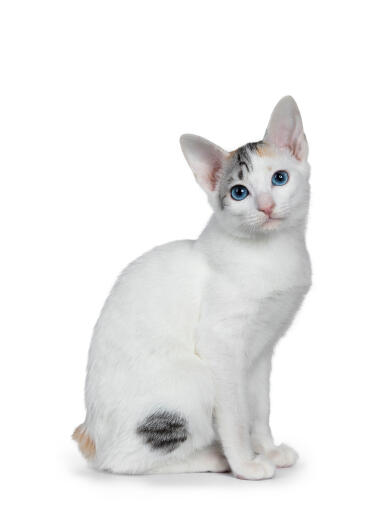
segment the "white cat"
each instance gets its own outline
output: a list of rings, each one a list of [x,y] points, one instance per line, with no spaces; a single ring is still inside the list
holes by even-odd
[[[198,182],[207,194],[214,213],[198,240],[173,242],[156,248],[136,260],[123,271],[106,302],[95,328],[90,350],[86,386],[86,421],[73,433],[83,454],[95,468],[119,473],[140,474],[175,472],[232,471],[237,477],[254,480],[273,477],[276,467],[285,467],[296,463],[297,455],[291,447],[274,444],[269,425],[269,381],[273,349],[278,339],[285,333],[310,286],[311,272],[304,234],[309,201],[309,179],[308,148],[299,111],[292,97],[285,97],[275,106],[263,142],[248,144],[230,153],[202,138],[192,135],[181,136],[182,150]]]

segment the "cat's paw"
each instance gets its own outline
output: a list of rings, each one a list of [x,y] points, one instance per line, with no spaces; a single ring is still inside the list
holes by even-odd
[[[292,448],[285,444],[281,444],[278,446],[276,446],[265,453],[266,457],[278,468],[284,468],[293,466],[296,462],[298,458],[298,453]]]
[[[251,480],[259,480],[268,479],[273,477],[275,473],[275,468],[274,464],[263,455],[257,455],[253,460],[245,462],[236,470],[233,471],[236,477],[240,479]]]

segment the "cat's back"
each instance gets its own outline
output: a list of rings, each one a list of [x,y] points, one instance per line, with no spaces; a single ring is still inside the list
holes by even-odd
[[[197,278],[203,272],[205,264],[202,255],[195,248],[195,240],[180,240],[158,246],[136,259],[125,268],[118,279],[112,293],[125,299],[133,298],[130,293],[134,292],[134,299],[136,303],[140,296],[145,298],[145,302],[148,306],[153,299],[158,306],[157,300],[168,298],[170,302],[174,298],[179,300],[180,291],[192,292],[193,282],[198,285]]]
[[[120,349],[131,349],[132,344],[139,343],[141,350],[153,343],[159,344],[161,337],[166,337],[167,342],[187,342],[191,337],[192,322],[197,317],[200,297],[200,291],[205,265],[202,255],[195,249],[195,242],[191,240],[181,240],[159,246],[144,254],[127,266],[120,275],[105,304],[96,326],[92,344],[118,345]]]

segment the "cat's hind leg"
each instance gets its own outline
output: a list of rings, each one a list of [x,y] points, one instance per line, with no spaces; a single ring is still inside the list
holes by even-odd
[[[198,451],[196,451],[183,460],[173,461],[155,468],[148,472],[152,474],[162,474],[200,472],[210,472],[221,473],[230,471],[229,465],[226,459],[218,445],[213,445]]]
[[[88,412],[86,422],[86,433],[93,441],[95,448],[93,457],[88,460],[94,468],[116,473],[143,474],[151,473],[158,468],[187,460],[195,453],[210,446],[216,438],[213,423],[214,390],[210,373],[198,357],[193,354],[178,353],[170,357],[156,357],[155,362],[148,367],[147,358],[142,361],[137,361],[130,371],[119,374],[115,367],[113,374],[108,375],[108,381],[117,384],[101,397],[99,392],[92,400],[88,399]]]

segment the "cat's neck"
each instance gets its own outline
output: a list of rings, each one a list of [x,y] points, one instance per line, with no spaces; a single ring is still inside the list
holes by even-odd
[[[304,227],[300,228],[283,229],[279,231],[264,233],[257,233],[252,239],[237,237],[228,232],[213,215],[208,224],[195,243],[195,248],[204,255],[210,266],[227,275],[232,274],[240,281],[240,274],[245,281],[251,280],[251,276],[261,268],[261,274],[278,276],[280,283],[285,282],[280,276],[281,271],[295,275],[297,282],[304,273],[302,269],[308,265],[302,263],[308,256],[305,242]]]
[[[261,233],[263,232],[256,233],[250,238],[235,235],[229,232],[213,214],[204,230],[197,241],[203,247],[208,248],[209,246],[216,247],[213,249],[217,251],[217,247],[234,246],[241,250],[257,250],[257,248],[264,248],[269,247],[274,250],[277,245],[294,243],[305,243],[305,223],[293,228]]]

